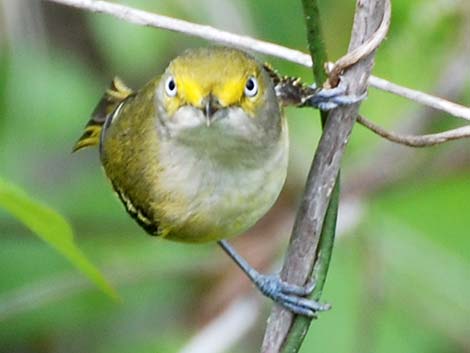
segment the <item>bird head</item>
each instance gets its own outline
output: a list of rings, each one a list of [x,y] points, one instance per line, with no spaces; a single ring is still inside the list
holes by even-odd
[[[261,139],[265,135],[280,129],[280,109],[274,92],[273,83],[261,64],[244,52],[234,49],[223,47],[212,47],[189,50],[171,62],[157,85],[155,99],[155,106],[159,117],[162,123],[171,135],[180,136],[191,139],[202,135],[206,138],[216,134],[218,140],[223,135],[245,139],[252,141]]]

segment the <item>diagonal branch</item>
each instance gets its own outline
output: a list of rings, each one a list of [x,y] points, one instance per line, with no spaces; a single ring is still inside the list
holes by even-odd
[[[124,21],[143,26],[148,26],[167,29],[173,31],[183,33],[219,43],[278,57],[307,67],[313,67],[311,56],[300,51],[288,48],[272,43],[255,39],[247,36],[238,35],[209,26],[197,24],[182,20],[138,10],[133,8],[104,1],[86,0],[43,0],[83,9],[93,12],[104,13],[114,16]],[[381,78],[370,76],[368,84],[372,87],[403,97],[463,119],[470,120],[470,108],[415,90],[401,86]]]
[[[340,173],[338,172],[335,185],[326,212],[321,232],[312,238],[310,243],[318,250],[312,249],[312,254],[318,251],[318,256],[306,260],[315,261],[314,275],[309,274],[308,276],[315,279],[316,286],[310,297],[312,299],[316,301],[320,300],[328,271],[329,266],[336,234],[336,226],[339,202],[340,186],[339,188]],[[307,39],[310,53],[313,61],[317,63],[313,68],[313,72],[316,84],[319,86],[326,82],[328,77],[324,68],[327,61],[327,54],[322,31],[321,20],[317,0],[302,0],[304,16],[307,32]],[[274,346],[276,342],[283,343],[283,352],[296,352],[301,346],[310,325],[311,319],[307,318],[299,318],[290,328],[287,336],[282,340],[278,340],[276,336],[278,332],[277,327],[287,326],[290,323],[286,321],[269,321],[263,341],[262,352],[266,353],[278,348]],[[320,111],[322,127],[323,129],[328,119],[328,112]],[[279,313],[274,309],[270,317],[274,320]],[[295,233],[291,238],[291,242],[296,238]],[[313,267],[312,262],[305,267]]]
[[[423,92],[398,85],[394,83],[372,75],[369,79],[369,84],[374,87],[393,94],[412,100],[421,104],[450,114],[461,119],[470,120],[469,111],[470,113],[470,108],[458,104]]]
[[[290,244],[281,275],[283,279],[289,282],[302,285],[306,282],[316,255],[316,251],[326,212],[340,167],[342,156],[358,114],[359,104],[337,108],[330,113],[320,140],[308,178],[306,187],[296,220]],[[384,18],[385,2],[390,0],[359,0],[357,4],[349,51],[352,51],[370,38],[379,26]],[[268,321],[263,348],[264,353],[275,353],[279,352],[295,320],[303,320],[282,308],[275,307]],[[373,52],[345,71],[342,79],[347,85],[349,94],[360,95],[367,89],[367,83],[373,64],[375,50]],[[293,352],[298,351],[298,346],[286,351]]]
[[[135,9],[127,6],[111,3],[106,1],[84,0],[46,0],[48,1],[86,10],[97,13],[104,13],[115,17],[124,21],[139,25],[160,28],[201,38],[218,43],[237,47],[241,49],[250,50],[269,55],[283,58],[287,60],[310,68],[313,64],[310,56],[300,51],[288,48],[272,43],[255,39],[247,36],[239,35],[225,31],[206,25],[202,25],[183,20]]]

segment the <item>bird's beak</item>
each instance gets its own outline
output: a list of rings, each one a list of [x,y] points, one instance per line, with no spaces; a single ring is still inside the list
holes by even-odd
[[[223,107],[221,105],[217,98],[211,94],[203,99],[203,112],[205,116],[206,120],[206,125],[208,128],[213,120],[215,113]]]

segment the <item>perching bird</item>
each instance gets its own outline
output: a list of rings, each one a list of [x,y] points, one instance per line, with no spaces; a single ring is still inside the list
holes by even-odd
[[[116,78],[97,106],[74,150],[99,144],[101,162],[114,189],[128,212],[147,233],[167,239],[190,243],[217,241],[249,277],[262,293],[295,313],[310,316],[327,307],[305,297],[313,289],[282,282],[278,275],[261,275],[235,252],[225,239],[242,233],[254,225],[272,206],[278,197],[286,178],[289,145],[287,123],[282,112],[282,104],[292,99],[298,105],[302,105],[318,91],[301,86],[296,80],[282,79],[273,71],[242,51],[223,46],[188,50],[173,60],[162,75],[151,80],[135,93]],[[287,84],[292,91],[282,89],[282,84]],[[330,95],[326,103],[330,107],[332,99]]]

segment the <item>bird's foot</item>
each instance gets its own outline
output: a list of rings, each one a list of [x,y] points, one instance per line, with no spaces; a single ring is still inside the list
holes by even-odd
[[[328,111],[336,108],[342,106],[354,104],[359,102],[363,100],[367,97],[367,92],[365,92],[359,96],[355,95],[350,95],[346,94],[346,86],[341,80],[340,83],[337,87],[333,88],[323,88],[319,90],[313,95],[304,102],[303,106],[311,106],[319,109],[324,111]],[[315,84],[309,87],[313,89],[317,89]]]
[[[314,283],[304,287],[288,283],[282,280],[279,275],[266,275],[258,274],[254,280],[255,284],[262,293],[295,314],[302,315],[309,317],[316,317],[316,312],[329,310],[332,307],[328,304],[321,304],[314,300],[306,298],[305,297],[312,293],[315,287]]]

